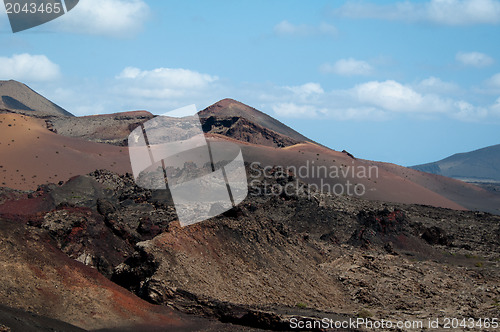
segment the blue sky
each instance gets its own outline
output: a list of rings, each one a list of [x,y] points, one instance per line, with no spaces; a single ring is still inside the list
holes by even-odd
[[[237,99],[274,117],[314,140],[337,150],[345,149],[361,158],[392,162],[406,166],[438,160],[449,155],[500,143],[500,1],[492,0],[362,1],[208,1],[80,0],[78,6],[64,16],[47,24],[16,34],[11,33],[4,7],[0,15],[0,79],[15,79],[23,82],[77,116],[143,109],[159,114],[194,102],[200,110],[225,97]]]

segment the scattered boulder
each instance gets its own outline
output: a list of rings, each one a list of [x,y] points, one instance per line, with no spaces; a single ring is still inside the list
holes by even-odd
[[[116,212],[116,207],[108,200],[100,198],[98,198],[97,201],[97,212],[98,212],[105,217],[107,217],[111,214],[115,212]]]
[[[436,244],[448,246],[451,244],[451,240],[447,235],[445,231],[441,228],[436,226],[432,226],[425,229],[425,230],[421,236],[421,238],[425,240],[428,243],[432,245],[436,245]]]
[[[412,231],[409,220],[403,211],[396,209],[392,211],[386,208],[386,209],[378,211],[360,211],[357,216],[359,226],[352,235],[350,241],[351,244],[365,246],[376,245],[382,247],[389,242],[396,242],[400,240],[402,236],[406,237],[411,235]]]

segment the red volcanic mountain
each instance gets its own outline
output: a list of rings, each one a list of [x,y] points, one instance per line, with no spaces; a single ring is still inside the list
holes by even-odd
[[[246,162],[257,162],[263,166],[280,166],[291,171],[302,169],[302,174],[296,174],[301,180],[333,192],[335,188],[346,188],[347,181],[353,185],[362,184],[367,191],[361,197],[366,199],[392,202],[421,204],[456,209],[480,210],[499,214],[500,195],[487,191],[476,186],[453,179],[387,163],[376,162],[355,158],[347,152],[339,152],[320,145],[305,137],[273,118],[253,108],[231,99],[225,99],[199,112],[205,132],[211,134],[214,139],[232,139],[241,146]],[[365,176],[357,176],[359,171],[373,169]],[[340,189],[335,193],[343,194]],[[338,176],[331,172],[338,172]]]
[[[23,115],[10,113],[11,114],[0,114],[0,153],[2,157],[0,161],[0,186],[23,190],[36,189],[38,185],[46,183],[57,183],[61,181],[65,181],[74,176],[88,173],[94,170],[103,168],[122,173],[130,171],[130,164],[126,148],[106,144],[102,144],[76,138],[59,135],[48,129],[44,120]]]
[[[198,113],[203,124],[203,129],[206,133],[221,134],[240,141],[261,145],[279,147],[290,146],[299,143],[309,141],[309,139],[275,119],[251,107],[237,101],[230,99],[224,99],[203,110]]]
[[[40,117],[63,116],[72,117],[73,115],[59,106],[34,91],[24,84],[13,80],[7,81],[0,81],[0,111],[24,114]]]
[[[292,317],[310,322],[324,316],[336,321],[365,316],[381,319],[431,319],[444,312],[461,316],[498,317],[500,216],[462,210],[475,209],[499,213],[500,197],[473,185],[438,175],[425,173],[396,165],[366,160],[319,145],[266,114],[234,100],[224,99],[199,113],[207,140],[238,143],[248,166],[249,196],[236,207],[209,220],[181,228],[169,190],[149,190],[139,187],[132,178],[127,143],[129,133],[154,115],[144,111],[83,117],[71,117],[22,84],[10,81],[3,92],[0,121],[0,266],[4,267],[0,276],[0,331],[106,330],[127,331],[253,331],[253,327],[271,330],[289,330]],[[300,190],[291,194],[274,192],[290,185]],[[460,292],[455,302],[448,300]]]
[[[261,166],[278,166],[295,172],[302,167],[303,173],[296,175],[305,182],[332,193],[343,195],[349,194],[339,189],[357,185],[361,198],[390,202],[412,203],[457,209],[471,209],[499,213],[500,197],[496,194],[456,180],[395,165],[358,159],[345,152],[338,152],[320,145],[266,114],[232,99],[225,99],[199,112],[204,130],[211,139],[222,140],[232,140],[241,146],[246,163],[258,162]],[[84,174],[96,169],[107,169],[123,174],[130,171],[126,141],[128,135],[136,126],[154,117],[145,111],[83,117],[56,116],[54,112],[49,119],[42,120],[26,115],[37,114],[35,110],[30,113],[26,111],[24,115],[9,113],[0,114],[0,153],[5,156],[0,163],[0,185],[16,189],[34,189],[42,183],[64,181],[75,175]],[[26,100],[21,98],[24,93],[12,93],[20,103],[33,106],[32,96]],[[29,89],[23,85],[10,82],[8,92],[17,86],[23,91]],[[373,170],[369,173],[359,177],[359,170]]]

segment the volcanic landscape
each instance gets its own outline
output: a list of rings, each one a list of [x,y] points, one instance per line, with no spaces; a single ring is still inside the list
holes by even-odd
[[[258,110],[231,99],[224,99],[198,113],[208,142],[233,142],[241,148],[249,181],[247,198],[234,208],[208,220],[181,228],[169,190],[150,190],[138,187],[133,178],[126,138],[136,128],[155,116],[147,111],[76,117],[17,81],[1,81],[0,88],[0,292],[0,331],[230,331],[291,330],[290,321],[317,323],[311,330],[328,330],[318,324],[324,318],[340,321],[361,318],[395,321],[459,317],[475,318],[500,317],[500,193],[455,179],[392,164],[359,159],[339,146],[337,151],[313,141]],[[349,183],[363,188],[363,195],[335,194],[322,189],[344,187]],[[319,170],[337,170],[344,176],[314,176],[297,171],[312,166]],[[348,170],[371,169],[377,171],[364,177]],[[292,192],[283,189],[293,186]]]

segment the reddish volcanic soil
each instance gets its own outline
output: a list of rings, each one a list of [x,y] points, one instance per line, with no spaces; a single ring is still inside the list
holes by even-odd
[[[41,230],[21,224],[0,220],[0,265],[2,269],[0,276],[0,301],[3,305],[25,310],[44,316],[60,320],[85,329],[113,328],[144,324],[177,330],[193,326],[193,322],[179,316],[169,309],[149,304],[124,289],[109,281],[95,270],[71,259],[57,249],[48,235]]]
[[[470,210],[478,210],[500,215],[500,195],[486,190],[478,186],[454,179],[434,174],[427,173],[404,167],[388,163],[376,162],[368,162],[380,167],[380,168],[397,175],[400,177],[418,184],[461,205]]]
[[[465,210],[462,206],[441,195],[434,192],[420,183],[414,182],[404,176],[390,170],[373,162],[352,158],[346,153],[331,150],[311,142],[303,143],[281,149],[256,145],[231,140],[241,146],[246,163],[258,162],[263,166],[278,166],[288,167],[292,166],[299,171],[299,167],[304,166],[302,174],[298,172],[297,176],[306,183],[316,184],[341,195],[342,187],[347,193],[346,180],[350,181],[354,194],[354,185],[363,184],[366,191],[364,195],[360,195],[361,198],[391,202],[420,204],[461,210]],[[455,184],[456,180],[443,178],[441,182]],[[219,139],[228,140],[220,135],[211,135],[213,139]],[[332,174],[332,169],[337,169],[340,173]],[[333,187],[336,183],[344,184],[344,186]],[[378,166],[378,171],[374,167],[370,170],[369,166]],[[342,170],[346,172],[347,177],[342,174]],[[358,177],[360,171],[365,173]],[[326,166],[326,178],[324,170]]]
[[[45,121],[16,114],[0,114],[0,154],[2,158],[0,162],[0,186],[23,190],[34,189],[42,183],[65,181],[76,175],[85,174],[97,169],[108,169],[122,174],[130,171],[130,164],[127,149],[123,147],[95,143],[55,134],[46,129]]]
[[[460,181],[421,172],[395,165],[352,158],[349,154],[332,150],[311,142],[302,143],[284,148],[277,148],[241,142],[218,134],[208,134],[213,139],[233,141],[241,146],[246,162],[258,162],[263,166],[293,166],[297,169],[301,166],[307,165],[306,174],[297,174],[299,178],[308,183],[315,184],[327,191],[342,195],[341,190],[346,190],[346,181],[350,181],[353,194],[355,184],[363,185],[366,191],[360,197],[368,199],[402,203],[411,203],[456,209],[471,208],[466,203],[471,202],[479,206],[486,196],[491,195],[490,200],[500,199],[475,186],[466,184]],[[0,159],[0,186],[24,190],[34,190],[41,184],[65,181],[76,175],[86,174],[98,169],[106,169],[122,174],[131,171],[127,147],[113,146],[55,134],[46,128],[44,121],[16,114],[0,114],[0,155],[9,157]],[[331,176],[332,167],[339,171],[339,177]],[[366,173],[362,176],[356,176],[360,170]],[[321,171],[322,175],[311,173]],[[357,194],[362,193],[358,188]],[[347,172],[344,176],[341,172]]]

